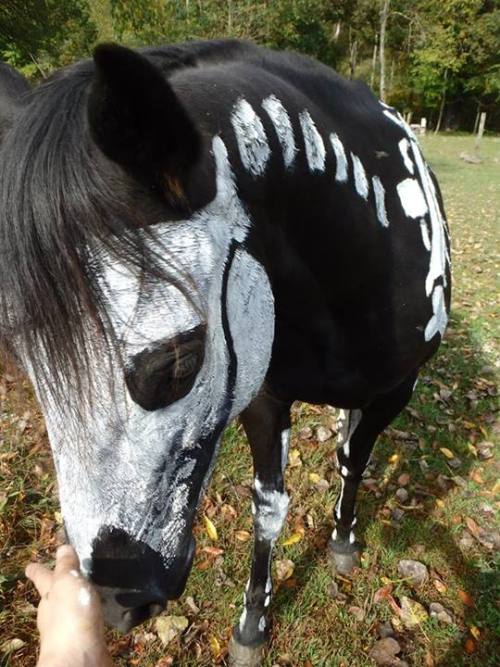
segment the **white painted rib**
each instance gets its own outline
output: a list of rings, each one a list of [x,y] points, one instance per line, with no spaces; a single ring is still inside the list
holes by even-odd
[[[262,122],[250,104],[244,98],[240,98],[234,106],[231,116],[231,121],[235,134],[241,159],[244,166],[253,176],[261,176],[265,171],[268,160],[270,156],[270,149]]]
[[[420,221],[420,225],[421,233],[423,244],[427,251],[431,251],[431,242],[430,240],[428,226],[426,221],[425,218],[421,218]]]
[[[435,285],[432,295],[432,299],[433,315],[429,321],[425,329],[424,336],[426,341],[431,340],[435,334],[439,332],[441,336],[443,335],[447,325],[448,319],[445,302],[444,291],[442,285]]]
[[[353,166],[355,187],[357,192],[362,198],[367,199],[369,191],[369,185],[365,170],[363,164],[358,156],[351,152],[351,158]]]
[[[293,128],[287,111],[280,100],[275,95],[271,95],[263,99],[262,106],[268,115],[274,127],[275,131],[283,152],[283,158],[285,166],[288,170],[292,166],[298,149],[296,145]]]
[[[406,138],[404,138],[399,141],[398,146],[403,159],[404,164],[407,170],[413,175],[415,170],[415,167],[409,153],[410,149],[410,141]]]
[[[336,133],[330,133],[330,141],[336,157],[336,170],[335,181],[342,183],[348,181],[348,163],[344,147],[339,137]]]
[[[325,169],[326,151],[323,140],[317,129],[315,124],[308,111],[305,110],[299,113],[299,119],[302,131],[308,165],[311,172],[321,171],[322,173]]]

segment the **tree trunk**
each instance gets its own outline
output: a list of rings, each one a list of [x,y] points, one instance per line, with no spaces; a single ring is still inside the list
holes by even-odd
[[[448,70],[445,69],[443,86],[443,90],[440,108],[438,119],[434,133],[437,134],[440,130],[443,117],[446,100]]]
[[[227,0],[228,13],[227,22],[227,30],[229,35],[233,34],[232,33],[233,21],[233,9],[232,0]]]
[[[350,79],[354,79],[357,59],[357,41],[355,37],[353,41],[351,41],[351,30],[350,32],[350,54],[349,59],[350,75]]]
[[[370,86],[373,91],[375,80],[375,75],[377,58],[378,44],[378,37],[376,34],[375,38],[375,42],[373,50],[372,65],[371,71]]]
[[[379,49],[380,67],[380,98],[384,103],[386,100],[386,81],[385,58],[385,51],[386,31],[389,12],[390,0],[382,0],[383,2],[380,14],[380,45]]]

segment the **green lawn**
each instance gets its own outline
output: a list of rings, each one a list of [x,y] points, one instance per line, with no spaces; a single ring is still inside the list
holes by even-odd
[[[307,667],[375,665],[369,656],[381,622],[391,621],[401,650],[400,658],[415,667],[497,666],[500,662],[500,584],[494,549],[488,548],[500,504],[498,456],[482,461],[477,454],[484,442],[494,442],[498,432],[495,372],[498,368],[498,315],[495,320],[498,285],[494,284],[498,246],[500,195],[500,138],[484,138],[481,165],[468,164],[459,158],[460,153],[474,151],[470,136],[425,137],[423,148],[442,185],[452,235],[454,272],[453,313],[442,351],[424,371],[411,405],[381,439],[359,501],[359,532],[367,546],[360,569],[353,578],[333,581],[325,551],[338,484],[332,457],[334,439],[320,445],[315,438],[317,426],[335,427],[335,411],[297,404],[291,447],[292,464],[287,473],[287,485],[292,497],[286,529],[276,551],[276,560],[290,559],[295,567],[290,577],[278,583],[272,606],[272,644],[263,664]],[[245,541],[251,529],[249,491],[252,475],[249,452],[239,426],[228,429],[217,469],[202,509],[217,527],[218,539],[211,542],[202,522],[197,528],[198,553],[185,595],[165,613],[188,617],[189,628],[165,647],[160,643],[152,621],[124,638],[109,636],[117,664],[158,667],[224,664],[227,639],[241,609],[243,588],[248,576],[251,541]],[[33,556],[47,559],[56,545],[59,515],[43,425],[27,389],[6,374],[0,381],[1,421],[0,452],[0,612],[1,642],[18,638],[25,644],[3,656],[4,665],[35,665],[35,595],[23,578],[23,566]],[[384,586],[399,605],[403,595],[420,602],[427,611],[432,602],[440,602],[454,617],[451,626],[426,618],[409,631],[384,597],[374,594]],[[429,582],[416,591],[397,573],[397,563],[405,557],[425,562],[430,572]],[[400,504],[395,494],[401,474],[408,473],[408,499]],[[293,535],[292,544],[282,544]]]

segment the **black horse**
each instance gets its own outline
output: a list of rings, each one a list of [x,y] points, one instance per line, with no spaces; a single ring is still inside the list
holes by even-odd
[[[10,70],[0,70],[1,145],[0,150],[0,343],[30,375],[45,415],[56,466],[65,525],[86,574],[100,589],[108,621],[124,631],[158,612],[184,589],[194,553],[192,526],[197,506],[210,475],[224,427],[239,414],[250,442],[255,470],[253,501],[255,547],[243,614],[234,631],[231,649],[236,664],[255,664],[267,634],[271,551],[285,519],[288,502],[283,480],[288,448],[291,404],[297,400],[341,407],[337,457],[342,484],[329,548],[341,572],[353,567],[360,551],[354,533],[356,491],[376,438],[410,400],[420,367],[436,352],[446,325],[450,299],[449,245],[439,189],[411,131],[394,109],[379,102],[364,84],[344,80],[327,67],[297,54],[275,52],[237,41],[201,42],[135,51],[112,45],[98,46],[92,59],[58,72],[28,94],[24,81]]]

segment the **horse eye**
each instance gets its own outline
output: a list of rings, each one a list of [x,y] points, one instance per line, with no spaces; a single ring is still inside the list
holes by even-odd
[[[204,356],[205,326],[200,326],[160,345],[155,349],[142,352],[135,356],[125,373],[125,381],[131,397],[136,403],[145,409],[150,411],[165,407],[187,395],[193,386],[197,375],[203,363]]]

